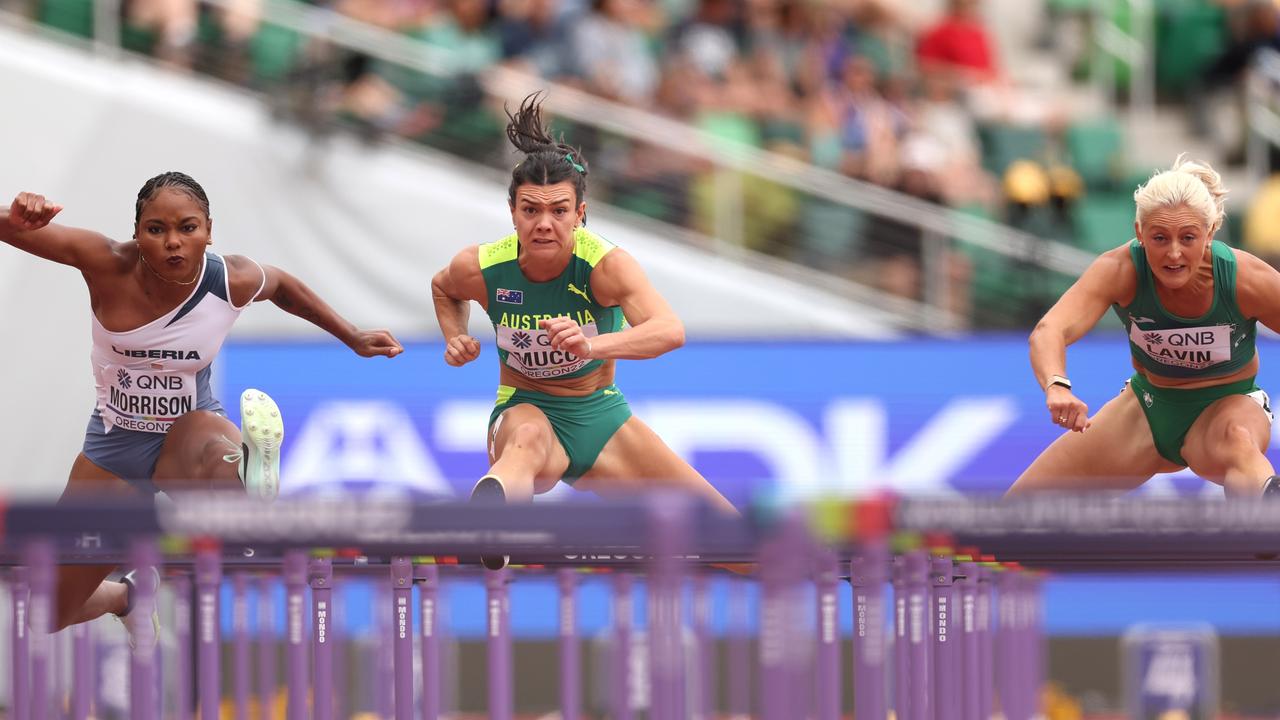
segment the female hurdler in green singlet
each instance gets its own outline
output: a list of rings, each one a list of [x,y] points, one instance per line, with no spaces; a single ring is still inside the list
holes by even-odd
[[[508,138],[526,157],[513,169],[508,200],[516,233],[495,242],[466,248],[433,278],[433,298],[438,321],[447,343],[445,361],[458,367],[479,357],[480,342],[466,333],[470,304],[474,300],[486,310],[495,328],[501,384],[489,428],[490,471],[477,484],[472,497],[520,502],[547,491],[562,479],[579,489],[611,497],[658,488],[683,489],[731,513],[732,505],[632,413],[614,382],[614,360],[655,358],[684,344],[683,324],[628,253],[584,228],[587,162],[575,148],[554,140],[543,124],[538,96],[528,96],[507,127]]]
[[[1254,383],[1259,364],[1255,347],[1256,323],[1280,331],[1280,273],[1259,259],[1213,239],[1223,220],[1225,190],[1213,168],[1179,158],[1171,170],[1157,174],[1135,192],[1137,238],[1100,256],[1038,323],[1030,338],[1031,364],[1045,394],[1050,419],[1068,431],[1047,448],[1011,487],[1010,495],[1043,490],[1130,490],[1156,474],[1188,467],[1201,477],[1224,486],[1230,496],[1249,496],[1280,493],[1280,480],[1265,453],[1271,434],[1272,413],[1267,395]],[[1135,373],[1120,394],[1107,403],[1091,418],[1066,377],[1065,349],[1092,328],[1110,306],[1127,329]]]

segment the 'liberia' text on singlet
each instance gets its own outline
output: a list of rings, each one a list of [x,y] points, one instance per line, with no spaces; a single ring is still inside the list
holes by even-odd
[[[106,433],[114,428],[151,433],[167,433],[178,418],[191,411],[218,407],[210,388],[211,365],[232,325],[243,309],[231,303],[227,269],[222,256],[209,252],[205,256],[199,279],[187,300],[162,317],[133,330],[114,332],[102,327],[95,314],[92,325],[93,348],[91,353],[97,396],[95,415],[100,416]]]

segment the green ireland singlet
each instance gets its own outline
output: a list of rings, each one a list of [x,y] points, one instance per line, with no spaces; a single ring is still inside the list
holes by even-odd
[[[1239,308],[1236,296],[1237,262],[1231,247],[1214,240],[1211,247],[1214,283],[1214,295],[1211,307],[1202,317],[1184,319],[1165,310],[1156,293],[1155,280],[1140,243],[1135,238],[1129,245],[1131,257],[1137,272],[1137,292],[1128,306],[1113,305],[1113,309],[1124,324],[1128,333],[1132,355],[1143,368],[1156,375],[1173,378],[1209,378],[1229,375],[1250,362],[1255,354],[1256,319],[1246,318]]]
[[[539,327],[540,320],[563,316],[574,319],[588,338],[621,330],[624,319],[620,307],[604,307],[595,300],[590,284],[591,271],[615,245],[580,227],[574,233],[574,253],[560,277],[546,282],[532,282],[525,277],[518,264],[519,242],[514,234],[495,242],[479,245],[479,262],[486,285],[488,300],[488,314],[495,328],[500,363],[529,378],[538,379],[570,378],[587,374],[601,365],[603,360],[585,360],[565,351],[551,349],[548,333]]]
[[[1131,352],[1136,362],[1148,372],[1166,377],[1183,378],[1211,378],[1229,375],[1247,364],[1255,354],[1256,319],[1245,318],[1238,306],[1236,295],[1237,262],[1231,248],[1216,240],[1211,247],[1214,283],[1214,296],[1209,311],[1199,318],[1182,318],[1166,311],[1156,294],[1155,281],[1141,246],[1135,238],[1128,246],[1137,273],[1138,287],[1133,300],[1126,306],[1112,305],[1128,331]],[[1258,388],[1252,377],[1229,383],[1193,389],[1166,388],[1154,385],[1141,373],[1135,373],[1125,386],[1138,400],[1147,420],[1156,449],[1161,456],[1180,466],[1188,464],[1181,452],[1187,434],[1201,413],[1220,399],[1233,395],[1246,395],[1256,402],[1270,420],[1272,414],[1267,394]]]

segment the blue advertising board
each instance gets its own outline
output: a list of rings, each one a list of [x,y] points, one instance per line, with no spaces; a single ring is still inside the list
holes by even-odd
[[[886,343],[769,342],[696,342],[656,360],[617,363],[617,382],[638,414],[736,504],[763,490],[855,492],[883,487],[909,493],[1002,492],[1061,431],[1051,423],[1028,363],[1026,337],[1001,336],[956,340],[914,340]],[[445,365],[440,343],[415,343],[398,359],[362,359],[334,343],[228,343],[215,366],[219,395],[227,402],[246,386],[265,389],[280,403],[286,423],[284,491],[303,491],[330,483],[392,482],[428,493],[465,495],[486,468],[486,423],[495,398],[498,370],[491,342],[477,361],[459,369]],[[1278,633],[1280,622],[1273,612],[1280,589],[1260,578],[1215,575],[1211,577],[1063,577],[1046,583],[1047,629],[1053,634],[1113,635],[1135,621],[1211,622],[1223,633]],[[1067,369],[1079,396],[1095,411],[1119,392],[1131,371],[1123,335],[1100,336],[1070,348]],[[520,635],[554,635],[554,587],[527,581],[513,588],[527,612],[515,623]],[[1142,491],[1222,494],[1220,489],[1185,473],[1153,479]],[[584,594],[582,617],[585,628],[601,628],[608,618],[603,588]],[[459,583],[451,589],[459,608],[483,607],[480,585]],[[460,611],[455,618],[463,635],[483,634],[484,614]],[[1259,340],[1264,370],[1258,382],[1267,388],[1266,357],[1280,357],[1280,343]],[[847,633],[851,622],[847,588],[842,588],[841,626]]]
[[[638,415],[736,504],[763,488],[801,495],[814,492],[853,493],[886,487],[902,493],[1002,492],[1061,431],[1049,421],[1042,394],[1029,368],[1025,337],[1002,336],[962,340],[919,340],[885,343],[772,342],[696,342],[656,360],[617,363],[617,382]],[[441,343],[412,344],[397,359],[362,359],[333,343],[230,343],[217,363],[222,398],[233,398],[245,386],[266,390],[280,403],[287,424],[282,484],[287,492],[340,481],[389,481],[433,494],[465,494],[486,468],[486,426],[497,386],[496,356],[490,344],[477,361],[458,369],[443,363]],[[1123,335],[1084,340],[1070,349],[1068,369],[1078,394],[1094,411],[1117,394],[1131,372]],[[1145,491],[1221,493],[1218,489],[1185,474],[1157,478]],[[1262,355],[1280,356],[1276,343],[1259,342]]]

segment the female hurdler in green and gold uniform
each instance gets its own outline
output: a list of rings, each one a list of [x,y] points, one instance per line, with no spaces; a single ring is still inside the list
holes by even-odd
[[[447,344],[445,362],[458,367],[479,357],[480,342],[466,333],[471,300],[482,304],[495,327],[500,369],[499,395],[489,425],[490,470],[477,484],[472,496],[524,502],[564,480],[578,489],[613,496],[659,488],[684,489],[731,513],[732,505],[629,410],[628,403],[614,384],[614,360],[655,358],[684,344],[683,325],[628,253],[584,228],[587,162],[576,149],[554,140],[543,124],[538,96],[527,98],[507,126],[508,137],[526,158],[513,170],[508,199],[516,232],[496,242],[465,248],[432,280],[436,315]]]

